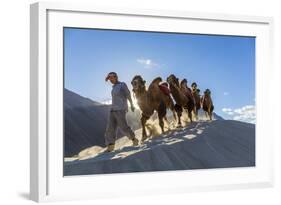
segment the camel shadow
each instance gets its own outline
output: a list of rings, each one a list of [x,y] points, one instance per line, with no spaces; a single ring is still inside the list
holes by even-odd
[[[194,123],[190,123],[189,126],[172,130],[162,134],[158,137],[156,139],[152,140],[147,143],[147,146],[150,147],[154,145],[160,146],[161,145],[171,145],[180,142],[185,141],[192,140],[197,137],[198,137],[203,133],[207,126],[207,123],[205,122],[192,122]]]

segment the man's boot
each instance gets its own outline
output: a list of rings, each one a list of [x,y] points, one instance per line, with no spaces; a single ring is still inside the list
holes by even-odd
[[[133,146],[138,146],[139,142],[139,141],[135,136],[132,140],[133,144]]]
[[[104,151],[107,152],[112,152],[114,149],[115,144],[114,146],[114,144],[110,144],[106,147],[108,148]]]

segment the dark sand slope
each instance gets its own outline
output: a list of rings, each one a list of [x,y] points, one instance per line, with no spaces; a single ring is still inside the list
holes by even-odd
[[[213,168],[242,167],[255,166],[255,125],[236,121],[226,120],[217,120],[210,122],[200,122],[194,123],[185,128],[175,130],[145,142],[144,144],[137,147],[125,146],[111,153],[103,153],[91,158],[83,160],[77,160],[69,162],[65,162],[64,171],[64,176],[110,173],[134,172],[145,171],[176,170]]]
[[[104,134],[106,127],[110,106],[102,104],[79,95],[69,90],[64,89],[64,148],[64,157],[71,156],[77,154],[82,150],[86,148],[94,145],[99,146],[105,146],[104,139]],[[135,111],[134,113],[130,112],[128,113],[127,117],[130,122],[130,126],[138,129],[140,126],[139,120],[129,120],[132,119],[140,119],[140,111]],[[124,135],[118,131],[118,138]]]

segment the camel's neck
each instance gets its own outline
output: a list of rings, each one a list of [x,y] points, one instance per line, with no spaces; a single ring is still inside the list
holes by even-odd
[[[171,84],[170,85],[170,89],[171,93],[177,104],[181,104],[180,103],[182,97],[181,96],[181,92],[179,88],[180,87],[175,86],[177,85]]]
[[[168,84],[170,85],[170,90],[172,91],[176,91],[180,89],[177,87],[178,86],[172,83]]]
[[[192,93],[195,98],[198,98],[199,96],[198,92],[193,90],[192,89]]]
[[[135,95],[137,99],[141,99],[147,96],[147,91],[148,90],[144,89],[141,91],[135,92]]]
[[[137,97],[137,102],[140,108],[144,114],[148,116],[152,115],[154,110],[154,106],[152,104],[150,99],[149,98],[148,91],[146,90],[141,91],[143,92],[139,92],[135,93],[136,99]]]
[[[212,105],[212,100],[210,95],[204,95],[203,99],[204,98],[203,104],[204,103],[207,105]]]
[[[148,94],[147,90],[144,89],[144,90],[137,92],[135,94],[138,104],[140,107],[141,109],[143,106],[143,104],[147,104],[147,100],[148,100],[147,98]]]
[[[159,83],[162,81],[157,80],[153,80],[155,81],[151,83],[148,88],[148,92],[154,92],[155,88],[157,91],[159,88]]]

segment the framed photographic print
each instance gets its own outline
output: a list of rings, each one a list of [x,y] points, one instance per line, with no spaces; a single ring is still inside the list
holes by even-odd
[[[50,3],[31,4],[31,150],[30,154],[31,166],[30,198],[35,201],[65,200],[149,194],[273,186],[272,146],[273,142],[270,132],[270,122],[271,116],[267,108],[272,105],[268,97],[271,93],[272,63],[272,28],[273,20],[269,17],[244,16],[176,11],[141,10],[114,8],[97,8],[93,5]]]

